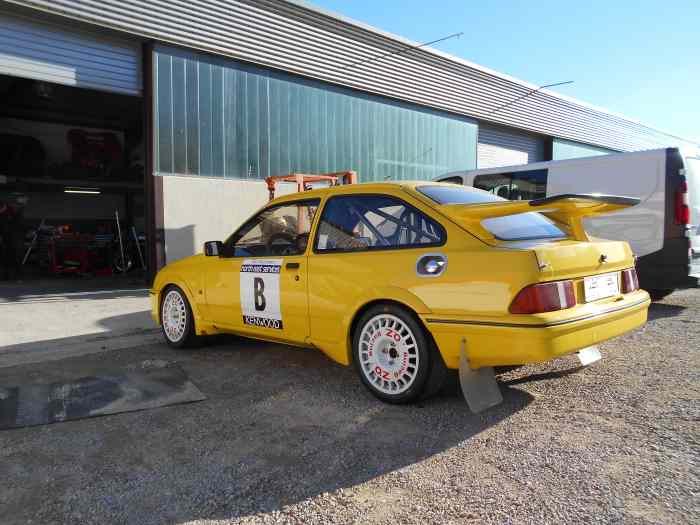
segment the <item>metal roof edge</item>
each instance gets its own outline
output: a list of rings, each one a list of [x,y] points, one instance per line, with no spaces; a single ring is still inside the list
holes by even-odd
[[[342,23],[354,26],[360,29],[411,47],[422,45],[420,43],[381,29],[330,10],[316,6],[306,0],[280,0],[297,7],[335,20]],[[547,89],[540,89],[539,93],[546,94],[565,101],[636,124],[665,135],[679,139],[686,142],[693,143],[700,147],[700,137],[694,138],[687,138],[615,112],[603,107],[588,103],[575,98]],[[439,50],[431,47],[421,47],[420,50],[433,54],[442,58],[519,85],[529,89],[538,89],[538,86],[529,82],[475,63],[463,58]]]

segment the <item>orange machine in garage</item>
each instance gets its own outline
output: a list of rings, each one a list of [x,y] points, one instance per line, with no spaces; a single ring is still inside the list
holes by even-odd
[[[308,191],[313,188],[309,184],[316,182],[329,182],[329,186],[333,186],[357,183],[357,173],[353,171],[338,172],[314,175],[309,174],[293,173],[287,175],[273,176],[265,178],[268,188],[270,200],[274,200],[277,183],[281,182],[296,183],[298,192]]]

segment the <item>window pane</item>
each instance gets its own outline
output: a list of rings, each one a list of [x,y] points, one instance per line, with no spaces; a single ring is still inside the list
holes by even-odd
[[[408,204],[396,198],[384,196],[333,197],[325,207],[318,230],[316,245],[316,251],[357,251],[373,249],[384,249],[414,246],[443,244],[445,240],[445,232],[441,226]]]
[[[460,186],[447,186],[427,185],[415,187],[417,191],[425,195],[434,201],[439,204],[473,204],[498,201],[498,198],[482,191],[476,191],[468,187]]]
[[[245,224],[226,241],[227,253],[236,256],[273,256],[300,255],[305,252],[313,219],[318,208],[319,200],[314,200],[297,203],[281,205],[265,209]]]
[[[565,233],[546,217],[536,212],[527,212],[519,214],[501,217],[486,219],[482,221],[482,226],[490,232],[497,238],[501,240],[520,240],[554,238],[561,238],[566,237]]]
[[[470,119],[331,85],[218,57],[211,57],[159,46],[156,54],[157,74],[155,80],[156,130],[158,141],[158,171],[166,173],[183,173],[218,177],[256,179],[293,172],[312,173],[353,169],[358,172],[361,181],[380,180],[429,179],[440,173],[476,168],[476,122]]]
[[[561,238],[567,235],[547,218],[536,211],[482,220],[482,226],[497,238],[501,240],[517,240],[551,238]],[[461,186],[420,186],[416,189],[439,204],[479,204],[506,200],[495,195]]]
[[[548,170],[542,169],[499,174],[477,175],[474,180],[474,186],[509,200],[529,200],[546,197],[546,187]]]

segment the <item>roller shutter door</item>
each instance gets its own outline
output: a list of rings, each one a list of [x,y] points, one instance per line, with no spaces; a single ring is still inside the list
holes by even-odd
[[[484,168],[518,165],[542,161],[544,160],[544,139],[536,135],[516,131],[510,129],[479,124],[478,133],[477,165],[479,169]]]
[[[141,94],[141,42],[118,38],[41,19],[27,18],[7,13],[0,13],[0,74],[33,79],[91,89],[134,95]]]

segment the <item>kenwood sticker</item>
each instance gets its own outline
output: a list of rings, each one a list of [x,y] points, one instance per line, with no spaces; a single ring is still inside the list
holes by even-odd
[[[240,296],[243,320],[244,324],[281,330],[283,326],[280,305],[280,271],[283,260],[244,260],[240,272]]]

